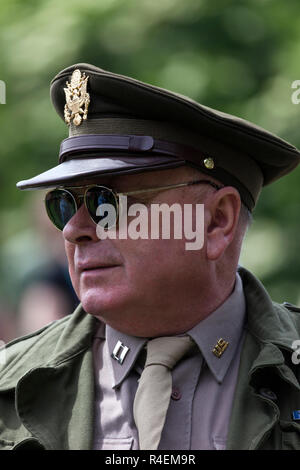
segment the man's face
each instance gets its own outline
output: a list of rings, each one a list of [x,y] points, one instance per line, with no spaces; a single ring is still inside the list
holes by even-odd
[[[205,253],[205,246],[200,250],[186,250],[186,239],[123,239],[98,239],[95,225],[83,204],[78,211],[67,224],[63,232],[72,283],[85,311],[97,317],[122,332],[139,336],[152,336],[164,334],[175,334],[193,326],[194,317],[193,310],[206,295],[207,273],[208,262]],[[98,179],[96,184],[102,184],[121,192],[150,188],[196,180],[195,172],[183,167],[177,169],[160,171]],[[206,184],[192,187],[178,188],[136,196],[135,202],[144,203],[150,212],[150,204],[193,204],[203,202],[215,190]]]

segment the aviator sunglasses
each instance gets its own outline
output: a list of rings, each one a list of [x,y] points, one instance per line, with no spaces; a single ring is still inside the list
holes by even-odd
[[[218,190],[222,188],[209,180],[198,180],[189,182],[163,186],[158,187],[119,193],[111,189],[101,185],[80,186],[68,187],[68,189],[59,187],[48,192],[45,197],[45,204],[47,213],[51,221],[61,232],[69,221],[76,213],[83,201],[88,212],[91,218],[95,224],[99,224],[106,217],[104,229],[108,230],[117,224],[119,213],[119,196],[131,196],[139,194],[165,190],[200,184],[208,184]],[[113,206],[115,215],[115,219],[111,223],[107,223],[107,212],[99,210],[103,204],[108,204]],[[78,194],[76,191],[83,188],[84,190],[83,194]]]

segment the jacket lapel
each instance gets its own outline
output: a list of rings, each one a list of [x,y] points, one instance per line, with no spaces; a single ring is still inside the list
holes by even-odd
[[[267,388],[261,383],[261,387],[253,385],[253,370],[249,375],[253,361],[253,357],[257,352],[257,345],[251,335],[247,333],[245,340],[241,359],[241,363],[232,412],[227,443],[227,449],[236,449],[240,450],[249,449],[257,449],[262,442],[264,438],[272,429],[276,424],[279,418],[279,411],[275,402],[262,396],[260,391]],[[257,368],[262,367],[267,367],[265,363],[260,363],[260,359],[257,356],[256,361]],[[269,351],[261,350],[262,357]],[[276,366],[276,362],[272,360],[274,368]]]
[[[93,430],[93,414],[94,388],[91,350],[82,355],[55,367],[36,368],[27,373],[18,383],[16,391],[16,405],[19,416],[24,425],[45,449],[70,449],[79,450],[92,448]]]

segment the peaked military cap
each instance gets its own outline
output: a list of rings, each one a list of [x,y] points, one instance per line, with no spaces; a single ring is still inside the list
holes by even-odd
[[[226,185],[231,185],[237,188],[245,205],[252,211],[258,198],[262,186],[269,184],[293,170],[299,163],[300,153],[295,147],[265,130],[249,122],[202,105],[185,96],[162,89],[125,76],[106,71],[89,64],[82,63],[73,65],[61,71],[51,82],[51,99],[57,112],[69,128],[69,136],[61,144],[58,165],[39,175],[16,184],[21,189],[33,189],[60,186],[67,186],[96,176],[147,171],[176,167],[188,164],[217,179]]]

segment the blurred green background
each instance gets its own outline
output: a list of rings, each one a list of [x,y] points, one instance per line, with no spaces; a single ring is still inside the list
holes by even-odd
[[[0,308],[15,313],[17,306],[21,284],[27,272],[47,254],[35,231],[34,220],[42,210],[30,192],[16,190],[15,183],[45,170],[56,163],[60,141],[67,136],[66,125],[56,116],[49,99],[49,82],[61,69],[77,62],[88,62],[117,73],[123,74],[188,95],[206,105],[250,120],[300,147],[300,105],[292,104],[292,82],[300,78],[300,0],[219,0],[84,0],[1,0],[0,23],[0,79],[6,82],[6,104],[0,104],[1,154],[1,192]],[[291,174],[265,189],[254,214],[254,222],[247,236],[241,259],[242,264],[253,271],[263,282],[276,301],[300,302],[300,221],[300,167]]]

